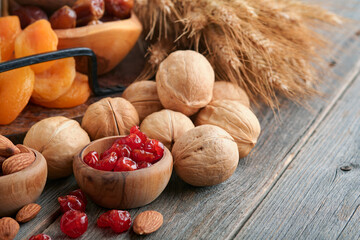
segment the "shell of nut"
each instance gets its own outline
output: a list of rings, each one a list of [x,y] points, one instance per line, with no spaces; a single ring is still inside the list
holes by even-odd
[[[144,235],[152,233],[156,231],[162,226],[163,222],[163,215],[160,213],[156,211],[145,211],[136,216],[136,217],[133,224],[133,230],[136,234],[140,235]]]
[[[159,140],[161,142],[169,149],[171,150],[173,143],[182,135],[189,130],[195,127],[191,120],[185,115],[181,113],[170,110],[165,109],[158,112],[153,113],[144,119],[140,126],[140,130],[145,133],[148,137]]]
[[[122,135],[126,135],[130,133],[130,128],[135,125],[139,125],[139,117],[137,112],[134,106],[130,102],[123,98],[118,97],[114,98],[107,97],[101,100],[90,105],[87,109],[83,117],[81,125],[84,130],[89,134],[91,139],[93,140],[108,136]]]
[[[31,165],[35,160],[35,155],[32,153],[19,153],[8,158],[3,162],[2,167],[2,171],[4,175],[6,175],[21,171],[22,170]]]
[[[234,140],[226,131],[219,127],[211,125],[203,125],[194,128],[188,131],[177,140],[174,145],[172,151],[174,162],[174,169],[179,177],[186,182],[194,186],[209,186],[218,184],[228,179],[235,172],[239,159],[239,155],[237,145]]]
[[[155,112],[160,111],[163,107],[158,96],[156,82],[152,81],[139,81],[133,83],[126,88],[122,95],[122,97],[129,101],[133,105],[137,111],[139,115],[140,122],[147,116]]]
[[[244,90],[239,86],[236,84],[230,82],[224,81],[216,81],[214,85],[212,102],[213,101],[220,100],[232,100],[239,101],[244,105],[249,108],[250,108],[250,101],[248,96]]]
[[[19,222],[24,223],[29,221],[36,217],[39,212],[40,212],[41,208],[41,206],[35,203],[30,203],[21,208],[16,215],[16,220]]]
[[[240,159],[247,156],[255,145],[259,136],[261,129],[260,124],[257,118],[253,112],[248,108],[242,104],[238,101],[226,100],[217,100],[212,102],[199,112],[196,118],[195,123],[196,126],[206,124],[210,124],[218,126],[222,128],[228,132],[235,140],[238,146],[239,154]]]
[[[188,50],[184,51],[178,51],[171,53],[160,65],[156,77],[157,88],[160,100],[162,104],[165,108],[184,113],[185,115],[190,116],[196,113],[201,108],[207,105],[212,100],[213,87],[215,79],[214,71],[211,65],[203,55],[197,52]]]
[[[12,218],[8,217],[4,217],[0,219],[0,239],[3,240],[11,240],[15,238],[20,228],[19,224]]]
[[[60,116],[43,119],[31,127],[25,137],[24,141],[24,145],[34,149],[43,154],[47,162],[48,172],[48,178],[55,179],[68,176],[72,174],[72,163],[74,155],[78,153],[82,148],[90,142],[88,134],[82,129],[77,121]]]
[[[20,153],[20,151],[9,139],[2,135],[0,135],[0,156],[5,157],[7,157]]]

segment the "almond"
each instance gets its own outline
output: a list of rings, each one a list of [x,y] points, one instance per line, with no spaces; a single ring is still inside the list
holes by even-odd
[[[16,215],[16,220],[19,222],[24,223],[29,221],[36,217],[39,212],[40,212],[41,208],[41,206],[35,203],[31,203],[24,206],[24,207],[20,209]]]
[[[20,228],[19,224],[12,218],[8,217],[4,217],[0,219],[0,239],[3,240],[10,240],[14,239],[18,232]]]
[[[0,156],[7,157],[20,153],[20,151],[9,139],[2,135],[0,135]]]
[[[16,146],[20,151],[22,153],[32,153],[33,154],[32,150],[26,146],[21,144],[17,144]]]
[[[20,153],[6,159],[3,163],[2,168],[3,174],[5,175],[17,172],[22,170],[27,167],[34,162],[35,158],[35,155],[30,153]]]
[[[149,234],[154,232],[160,228],[163,223],[163,218],[162,214],[156,211],[146,211],[141,213],[135,218],[133,226],[133,230],[136,234],[140,235]]]

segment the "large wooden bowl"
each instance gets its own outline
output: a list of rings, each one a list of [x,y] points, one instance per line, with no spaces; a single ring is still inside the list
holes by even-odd
[[[165,147],[164,156],[159,161],[150,167],[133,171],[125,172],[115,172],[98,170],[91,167],[84,163],[83,158],[88,152],[92,151],[103,152],[108,149],[119,136],[113,136],[96,140],[87,145],[74,159],[73,166],[74,174],[79,187],[97,204],[105,208],[120,209],[126,209],[139,207],[150,203],[158,197],[168,184],[172,171],[173,163],[172,156],[169,150]]]
[[[55,32],[59,38],[58,49],[77,47],[87,47],[93,50],[97,56],[98,66],[98,74],[103,74],[113,69],[127,55],[134,46],[142,31],[142,26],[139,20],[133,12],[129,19],[107,22],[102,24],[59,30],[55,30]],[[83,61],[77,61],[77,67],[80,67],[79,71],[86,72],[87,70],[87,64]]]
[[[42,154],[35,150],[31,150],[35,153],[36,158],[34,162],[28,167],[18,172],[0,177],[0,217],[11,216],[17,212],[20,208],[29,203],[35,202],[41,194],[44,188],[46,182],[47,176],[47,166],[46,161]]]

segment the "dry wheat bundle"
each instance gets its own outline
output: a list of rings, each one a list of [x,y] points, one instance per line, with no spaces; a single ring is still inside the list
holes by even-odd
[[[335,25],[341,23],[341,18],[320,8],[293,0],[137,0],[135,10],[143,24],[147,39],[151,44],[148,50],[148,64],[141,77],[146,78],[153,76],[160,62],[172,51],[179,49],[193,49],[202,53],[206,56],[213,66],[218,80],[227,80],[238,84],[246,90],[252,100],[259,98],[272,107],[278,107],[277,94],[282,94],[294,100],[299,100],[303,97],[315,93],[313,86],[317,81],[317,72],[312,63],[320,60],[317,49],[324,46],[325,42],[312,28],[322,22]]]

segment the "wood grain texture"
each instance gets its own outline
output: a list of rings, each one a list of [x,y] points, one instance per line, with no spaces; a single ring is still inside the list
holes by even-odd
[[[360,77],[353,83],[348,89],[314,134],[296,157],[285,172],[283,176],[240,231],[236,238],[244,239],[336,239],[340,236],[344,239],[360,239],[360,223],[359,219],[360,209],[360,109]]]

